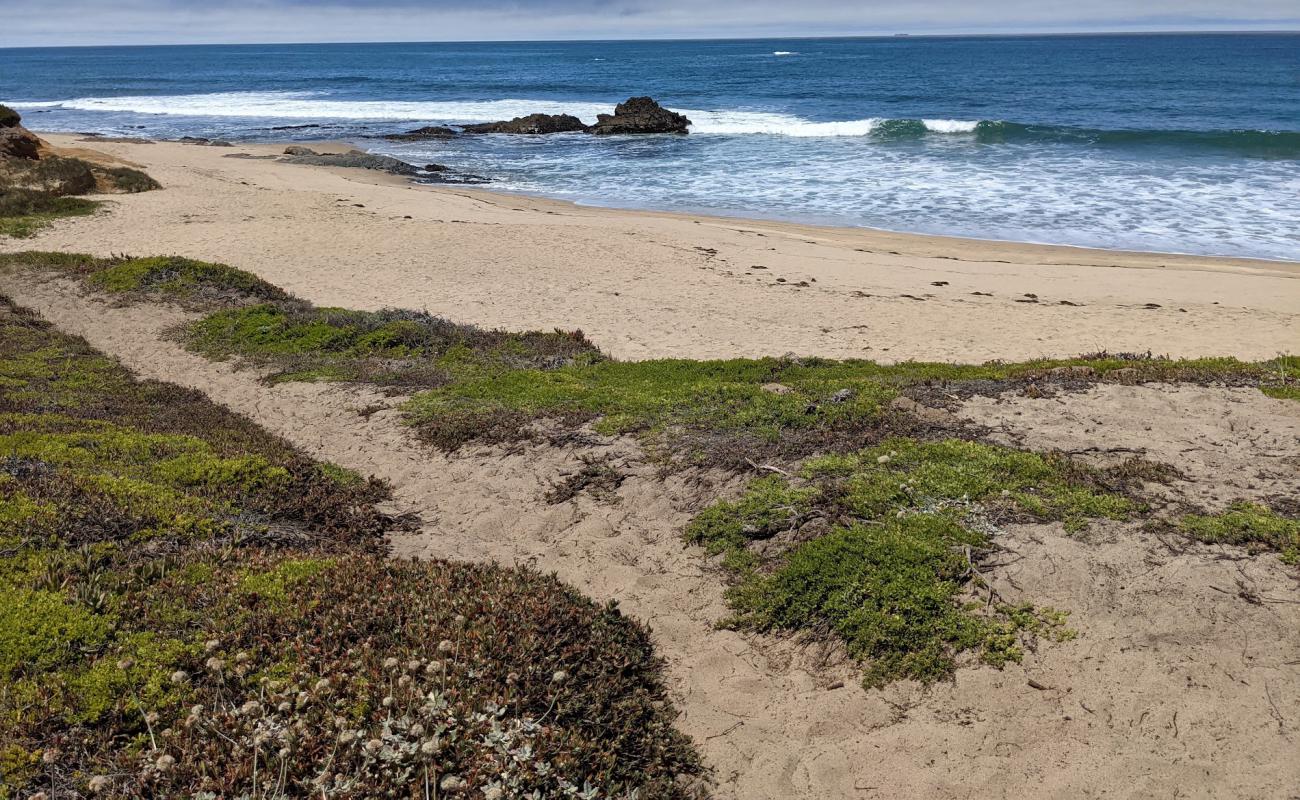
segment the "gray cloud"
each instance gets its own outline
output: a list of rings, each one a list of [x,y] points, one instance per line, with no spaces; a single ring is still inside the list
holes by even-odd
[[[118,0],[109,3],[98,0],[0,0],[0,46],[235,42],[505,40],[585,38],[797,36],[895,33],[956,33],[1187,29],[1300,29],[1300,11],[1292,0],[1152,0],[1138,5],[1128,0],[1095,0],[1085,3],[1053,3],[1040,0],[1002,0],[977,4],[964,0],[801,0],[658,0],[383,0]]]

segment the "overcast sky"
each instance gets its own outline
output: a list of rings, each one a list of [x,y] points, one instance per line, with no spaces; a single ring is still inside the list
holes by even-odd
[[[912,33],[980,33],[1187,30],[1300,30],[1300,3],[1295,0],[965,0],[0,0],[0,46],[193,43],[487,40],[696,37],[795,36]]]

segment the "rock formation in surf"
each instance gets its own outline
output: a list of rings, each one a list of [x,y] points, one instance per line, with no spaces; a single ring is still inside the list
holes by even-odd
[[[691,121],[685,116],[664,108],[652,98],[643,96],[632,98],[616,106],[614,115],[600,114],[596,123],[587,130],[598,135],[629,134],[658,134],[662,133],[687,134]]]

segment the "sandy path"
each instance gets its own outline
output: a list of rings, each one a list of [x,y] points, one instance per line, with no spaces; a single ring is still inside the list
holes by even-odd
[[[30,240],[0,240],[0,250],[41,249],[143,254],[175,253],[238,265],[319,304],[371,309],[386,306],[421,308],[482,325],[519,329],[581,328],[616,357],[731,357],[795,353],[840,357],[961,361],[1066,356],[1102,349],[1140,351],[1153,347],[1178,357],[1220,354],[1256,359],[1300,350],[1300,264],[1118,253],[723,219],[581,208],[564,203],[454,188],[419,189],[360,170],[340,171],[225,157],[233,152],[272,153],[279,148],[97,143],[105,151],[142,165],[166,187],[164,191],[114,198],[111,213],[65,222]],[[77,144],[72,136],[50,136],[56,144]]]
[[[1067,537],[1057,526],[1027,526],[1008,531],[1004,542],[1023,558],[994,575],[999,591],[1071,610],[1080,638],[1030,653],[1022,667],[963,669],[955,682],[924,691],[906,685],[866,694],[842,668],[813,669],[813,654],[783,642],[713,629],[724,609],[719,580],[677,537],[692,508],[721,488],[681,479],[660,483],[626,442],[604,447],[630,474],[613,506],[587,498],[549,507],[538,498],[560,471],[577,467],[579,450],[536,449],[512,455],[486,451],[448,458],[412,445],[391,409],[363,418],[356,410],[384,398],[369,392],[319,385],[261,386],[252,373],[205,361],[157,337],[182,315],[154,307],[116,308],[84,298],[67,283],[11,283],[1,289],[145,375],[195,387],[323,458],[392,480],[398,506],[423,513],[426,527],[395,542],[398,553],[536,564],[600,600],[611,598],[652,626],[682,717],[680,723],[715,767],[722,798],[998,798],[1162,797],[1283,798],[1300,785],[1300,638],[1295,574],[1270,557],[1234,561],[1212,547],[1174,552],[1133,525],[1097,525],[1085,539]],[[964,412],[1013,436],[1181,451],[1191,442],[1203,464],[1240,473],[1259,467],[1280,482],[1294,469],[1300,405],[1270,400],[1257,393],[1207,389],[1131,388],[1118,404],[1111,387],[1071,398],[1069,416],[1030,400],[971,406]],[[1168,411],[1135,430],[1125,403]],[[1249,418],[1254,446],[1241,447],[1234,430]],[[1254,605],[1236,595],[1240,586],[1265,599]],[[1055,421],[1050,431],[1039,432],[1039,418]]]

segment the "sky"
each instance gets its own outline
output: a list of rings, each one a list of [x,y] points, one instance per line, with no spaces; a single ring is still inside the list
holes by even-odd
[[[1178,30],[1300,30],[1300,2],[1289,0],[911,0],[0,0],[0,47],[117,44],[595,39],[624,38],[713,38],[891,34],[1014,33]]]

